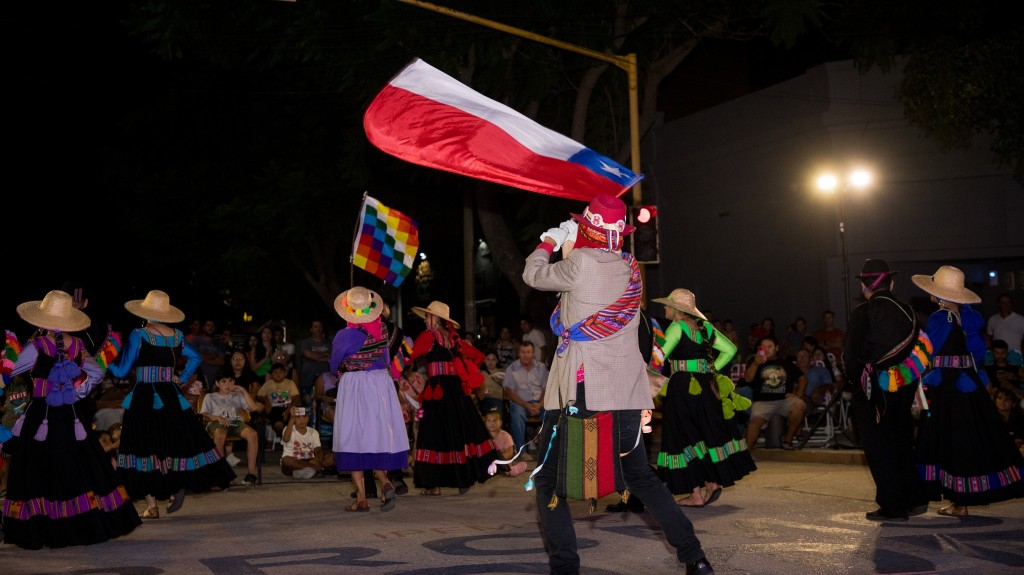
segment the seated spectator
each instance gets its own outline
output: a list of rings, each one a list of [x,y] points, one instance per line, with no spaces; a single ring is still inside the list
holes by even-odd
[[[245,484],[254,485],[256,481],[256,468],[259,445],[257,432],[244,422],[241,410],[247,410],[258,413],[262,408],[245,389],[237,385],[230,371],[221,371],[216,382],[217,390],[204,396],[200,410],[207,431],[213,439],[217,450],[224,454],[226,440],[229,435],[241,438],[246,441],[247,453],[247,474],[244,480]]]
[[[270,378],[260,387],[258,395],[271,426],[276,434],[281,435],[291,416],[291,408],[300,406],[301,397],[297,386],[293,380],[286,378],[288,367],[282,363],[273,363],[270,372]]]
[[[806,412],[806,405],[802,399],[805,393],[807,379],[793,363],[778,356],[778,345],[774,336],[766,336],[761,341],[757,352],[748,365],[742,381],[753,388],[753,402],[746,432],[747,449],[753,450],[761,433],[773,416],[780,415],[786,418],[788,426],[782,441],[783,449],[794,450],[793,441]]]
[[[121,384],[115,380],[107,378],[102,383],[95,396],[95,404],[96,410],[93,416],[93,425],[94,429],[101,432],[107,430],[115,423],[121,422],[124,412],[122,404],[131,386]]]
[[[1009,389],[1019,400],[1024,398],[1024,391],[1022,387],[1021,368],[1009,363],[1009,345],[1003,340],[996,339],[992,343],[993,364],[984,366],[989,378],[989,392],[994,395],[1000,389]]]
[[[796,351],[795,364],[805,376],[807,383],[803,398],[809,409],[826,405],[826,396],[835,392],[833,376],[822,361],[812,362],[811,353],[802,348]]]
[[[515,454],[514,442],[510,434],[503,429],[501,412],[497,409],[492,409],[483,416],[485,425],[490,433],[501,460],[510,460]],[[498,471],[503,473],[508,476],[513,477],[518,475],[525,471],[527,466],[525,462],[517,462],[511,465],[505,464],[498,465]]]
[[[1024,454],[1024,410],[1021,405],[1021,401],[1008,389],[1003,388],[996,391],[994,397],[997,410],[1000,416],[1007,425],[1011,436],[1017,448]]]
[[[806,333],[807,325],[806,320],[803,316],[795,318],[793,323],[788,325],[785,337],[784,351],[783,356],[795,356],[796,353],[803,345],[804,338],[809,334]]]
[[[121,435],[122,429],[122,424],[118,422],[111,425],[107,430],[110,437],[111,446],[114,451],[115,455],[120,446]]]
[[[822,327],[813,334],[819,343],[827,352],[831,356],[833,364],[838,367],[842,367],[841,360],[841,356],[844,344],[845,332],[835,325],[835,314],[830,310],[825,310],[822,315]]]
[[[320,373],[314,380],[314,398],[316,405],[318,421],[322,424],[333,425],[335,416],[338,376],[328,371]]]
[[[499,337],[494,343],[493,347],[498,357],[498,366],[503,368],[507,366],[517,359],[518,347],[517,342],[511,337],[511,331],[509,327],[502,327],[499,331]]]
[[[485,415],[493,409],[504,412],[504,389],[502,383],[505,377],[505,368],[498,367],[499,360],[495,351],[488,351],[485,356],[484,366],[481,370],[484,375],[484,382],[477,390],[478,407],[481,413]]]
[[[548,370],[535,356],[535,345],[529,341],[522,341],[519,347],[519,359],[508,366],[503,383],[504,391],[510,402],[510,429],[517,450],[526,443],[526,423],[529,418],[536,417],[543,420],[544,415],[543,404],[548,375]]]
[[[325,453],[322,449],[319,432],[308,426],[310,418],[305,407],[293,407],[291,419],[289,425],[285,428],[282,439],[283,451],[281,462],[282,473],[286,476],[302,479],[309,479],[318,474],[335,473],[333,452],[329,451]]]

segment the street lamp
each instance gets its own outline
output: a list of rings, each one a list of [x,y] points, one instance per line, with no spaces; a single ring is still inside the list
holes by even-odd
[[[844,181],[840,181],[839,177],[832,173],[824,173],[817,178],[817,186],[819,190],[830,194],[838,192],[839,196],[837,204],[840,237],[841,243],[843,274],[845,320],[849,321],[850,311],[850,291],[848,254],[846,232],[846,218],[845,211],[846,195],[849,188],[863,189],[870,185],[873,175],[865,169],[855,169],[849,173]]]

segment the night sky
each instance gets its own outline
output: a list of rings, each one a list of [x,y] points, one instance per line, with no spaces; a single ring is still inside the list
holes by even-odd
[[[38,299],[70,279],[86,285],[92,315],[130,321],[121,304],[157,287],[172,292],[172,300],[190,314],[205,301],[219,297],[189,275],[187,259],[182,253],[168,258],[163,277],[141,277],[129,253],[145,242],[145,238],[127,238],[121,232],[115,182],[120,176],[109,160],[112,148],[136,144],[117,141],[120,125],[141,114],[178,84],[176,67],[161,60],[122,27],[124,2],[64,4],[59,11],[20,4],[0,17],[0,46],[5,74],[3,134],[6,140],[3,166],[7,182],[3,196],[3,229],[7,236],[3,303],[0,307],[0,325],[26,329],[13,310],[22,301]],[[764,43],[735,44],[705,41],[663,85],[659,100],[668,120],[711,106],[799,74],[811,66],[837,56],[819,41],[808,41],[796,53],[770,48]],[[169,198],[154,198],[145,205],[127,207],[132,218],[159,220],[159,209]]]

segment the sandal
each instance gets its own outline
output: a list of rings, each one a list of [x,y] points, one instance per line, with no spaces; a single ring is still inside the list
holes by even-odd
[[[705,501],[705,505],[711,504],[718,500],[722,492],[722,488],[718,487],[708,496],[706,497]]]
[[[159,511],[157,507],[151,507],[143,511],[139,516],[144,519],[160,519]]]
[[[954,504],[939,509],[937,513],[944,516],[955,517],[961,517],[969,515],[967,506],[961,507]]]
[[[345,507],[345,511],[350,512],[369,512],[369,506],[367,500],[361,501],[356,501]]]
[[[382,487],[383,496],[381,499],[381,511],[389,511],[395,508],[396,500],[396,494],[394,486],[391,482],[386,482]]]
[[[704,501],[698,504],[693,502],[693,498],[692,495],[683,498],[677,501],[679,506],[697,508],[701,508],[705,507],[707,503]]]
[[[171,514],[179,510],[182,506],[184,502],[185,498],[185,489],[181,488],[176,494],[172,496],[169,504],[167,507],[167,514]]]
[[[434,496],[441,496],[441,487],[434,487],[436,488],[425,489],[421,490],[421,495]]]

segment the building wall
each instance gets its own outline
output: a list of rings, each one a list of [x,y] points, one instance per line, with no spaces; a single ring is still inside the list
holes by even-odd
[[[845,195],[847,250],[851,276],[857,273],[866,257],[882,257],[902,273],[897,277],[897,293],[909,299],[923,294],[909,282],[911,273],[930,273],[947,262],[967,271],[970,284],[986,299],[983,312],[993,312],[995,293],[1013,288],[1018,309],[1024,304],[1020,281],[1010,285],[1010,276],[1024,280],[1024,192],[1008,168],[999,166],[982,138],[970,149],[944,153],[903,119],[901,104],[894,97],[899,72],[859,74],[849,60],[814,67],[802,76],[742,98],[656,127],[645,140],[644,172],[650,175],[644,184],[645,201],[659,204],[661,263],[647,267],[648,298],[659,297],[680,286],[695,291],[699,307],[720,319],[732,318],[742,336],[750,324],[772,316],[780,336],[795,316],[806,316],[811,332],[819,325],[821,311],[831,307],[841,325],[845,325],[838,196],[828,196],[817,190],[813,180],[826,167],[844,170],[867,165],[876,176],[869,190],[849,189]],[[988,285],[990,269],[1004,282],[1000,285]],[[860,286],[850,277],[850,294],[856,298]]]

